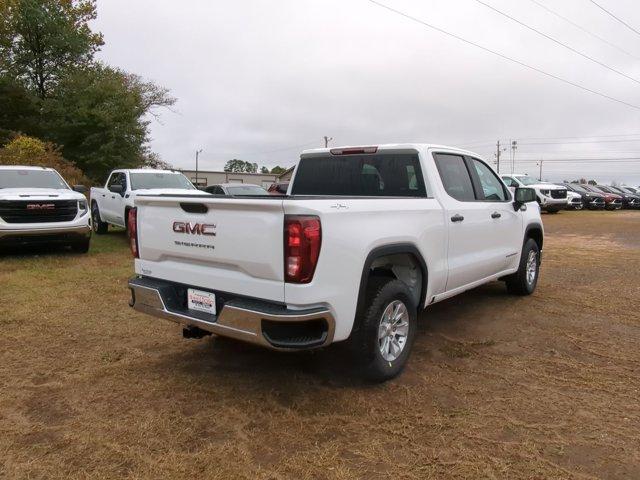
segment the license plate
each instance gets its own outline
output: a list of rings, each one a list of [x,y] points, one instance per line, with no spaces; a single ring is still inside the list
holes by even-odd
[[[191,309],[215,315],[216,311],[215,294],[210,292],[203,291],[192,289],[188,289],[187,295],[188,297],[188,308]]]

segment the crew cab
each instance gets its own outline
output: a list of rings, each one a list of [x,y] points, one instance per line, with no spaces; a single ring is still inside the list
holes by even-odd
[[[542,209],[549,213],[555,213],[567,207],[567,191],[566,187],[556,185],[556,184],[539,181],[525,174],[512,174],[501,176],[509,188],[513,189],[519,187],[527,187],[532,188],[536,191],[537,201]]]
[[[95,233],[100,234],[107,233],[109,224],[126,228],[126,222],[127,212],[133,207],[136,196],[141,193],[152,191],[156,193],[177,193],[206,194],[197,190],[193,184],[180,172],[169,170],[135,169],[118,169],[111,172],[103,188],[92,187],[90,192],[91,202],[91,214],[93,222],[93,229]]]
[[[91,233],[90,220],[84,186],[77,185],[72,189],[57,171],[51,168],[28,166],[0,166],[0,249],[33,244],[50,245],[55,244],[69,246],[76,252],[85,253],[89,250]]]
[[[426,144],[395,144],[389,145],[308,150],[302,152],[286,196],[242,197],[201,197],[187,194],[140,194],[129,214],[129,233],[136,275],[129,281],[133,309],[182,324],[184,337],[200,337],[213,333],[284,351],[321,347],[346,340],[367,377],[381,381],[397,375],[406,364],[417,330],[417,314],[426,307],[487,282],[503,280],[509,292],[520,295],[532,294],[537,284],[543,244],[543,229],[534,189],[517,187],[512,194],[492,168],[480,156],[462,149]]]

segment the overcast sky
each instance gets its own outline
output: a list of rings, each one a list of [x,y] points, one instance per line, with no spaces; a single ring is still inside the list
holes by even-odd
[[[178,101],[173,111],[163,110],[160,122],[152,122],[152,149],[177,168],[194,168],[195,149],[202,148],[200,169],[220,170],[228,159],[239,158],[270,167],[293,165],[302,149],[323,146],[323,134],[333,137],[332,146],[414,141],[465,146],[494,162],[495,141],[519,140],[515,170],[538,176],[536,160],[543,157],[543,177],[550,180],[593,178],[601,182],[620,181],[640,185],[640,160],[610,160],[640,158],[640,36],[602,11],[589,0],[482,0],[490,5],[636,80],[627,78],[561,47],[473,0],[378,0],[394,9],[557,76],[639,107],[623,105],[545,76],[433,30],[365,0],[192,0],[181,2],[166,0],[98,0],[98,18],[94,28],[104,33],[105,43],[99,58],[169,88]],[[640,32],[640,3],[636,0],[596,0],[602,6]],[[598,39],[545,10],[538,2],[605,40]],[[605,158],[609,160],[552,163],[557,158]],[[501,172],[511,171],[508,151],[503,154]]]

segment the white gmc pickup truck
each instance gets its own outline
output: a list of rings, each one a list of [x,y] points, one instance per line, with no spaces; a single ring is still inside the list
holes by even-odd
[[[127,228],[126,219],[128,210],[133,207],[136,196],[141,193],[184,193],[185,189],[193,193],[199,192],[195,187],[182,173],[169,170],[137,169],[120,169],[111,171],[104,188],[92,187],[90,191],[92,224],[94,232],[98,234],[107,233],[109,224]]]
[[[504,280],[510,293],[525,295],[532,293],[537,283],[543,243],[543,228],[534,189],[516,188],[513,194],[485,161],[467,150],[424,144],[397,144],[376,146],[335,148],[303,151],[286,196],[241,197],[174,195],[139,195],[129,217],[129,232],[137,275],[129,281],[132,308],[182,324],[184,337],[199,337],[213,333],[281,350],[312,348],[348,340],[367,376],[378,381],[396,376],[406,364],[416,333],[418,312],[430,305],[489,281]]]

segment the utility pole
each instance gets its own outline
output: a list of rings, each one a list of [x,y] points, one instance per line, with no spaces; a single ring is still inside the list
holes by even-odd
[[[539,181],[542,181],[542,175],[543,161],[544,160],[540,159],[539,164]]]
[[[512,175],[514,173],[515,155],[517,148],[517,141],[513,140],[512,142],[511,140],[511,171]]]
[[[196,164],[195,177],[196,189],[198,186],[198,159],[199,155],[202,151],[202,149],[198,150],[196,150],[195,159]]]
[[[333,137],[324,136],[325,149],[326,148],[328,147],[328,143],[333,140]]]
[[[500,141],[499,139],[496,144],[496,148],[497,148],[495,156],[496,158],[496,163],[497,167],[496,168],[498,173],[500,173],[500,159],[502,152],[506,151],[506,147],[501,148]]]

